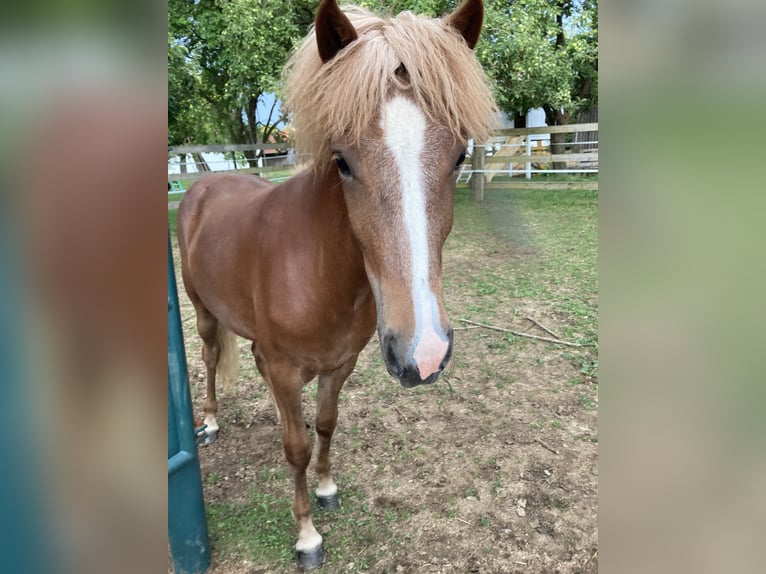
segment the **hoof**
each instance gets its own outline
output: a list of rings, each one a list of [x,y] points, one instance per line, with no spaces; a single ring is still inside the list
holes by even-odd
[[[205,431],[204,438],[202,441],[202,445],[205,446],[212,444],[217,438],[218,430],[213,430],[215,431]]]
[[[302,571],[310,571],[318,568],[325,562],[325,552],[322,545],[311,551],[300,551],[296,550],[295,552],[298,568]]]
[[[316,495],[316,501],[317,507],[322,510],[328,511],[332,511],[336,510],[340,508],[340,498],[337,493],[330,496],[322,496]]]

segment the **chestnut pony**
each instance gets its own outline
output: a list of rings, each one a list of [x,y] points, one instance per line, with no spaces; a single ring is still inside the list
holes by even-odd
[[[252,341],[252,354],[274,400],[282,426],[284,451],[295,482],[293,512],[300,531],[295,548],[300,568],[311,569],[323,562],[322,538],[312,524],[306,473],[312,454],[312,442],[305,428],[301,399],[301,388],[318,376],[316,494],[320,508],[338,507],[337,487],[330,474],[329,445],[336,425],[338,394],[376,328],[387,370],[405,387],[435,382],[452,354],[452,331],[442,302],[441,251],[452,224],[454,188],[468,138],[486,138],[495,107],[486,79],[472,51],[479,37],[483,14],[482,0],[469,0],[443,19],[420,18],[408,12],[384,19],[356,7],[339,8],[335,0],[322,0],[314,27],[287,65],[285,94],[300,148],[312,154],[312,165],[278,186],[254,176],[215,174],[199,179],[185,194],[177,213],[183,282],[196,311],[208,381],[205,409],[209,435],[217,433],[215,378],[231,377],[237,354],[234,334]]]

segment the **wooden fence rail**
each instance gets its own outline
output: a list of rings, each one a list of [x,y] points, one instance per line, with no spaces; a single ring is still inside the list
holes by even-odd
[[[585,124],[576,124],[556,126],[551,126],[524,128],[508,128],[495,131],[495,135],[502,136],[527,135],[534,135],[560,133],[594,132],[598,131],[598,123],[587,123]]]
[[[598,189],[598,122],[568,125],[527,128],[513,128],[497,130],[488,143],[473,146],[471,155],[467,158],[458,182],[458,188],[471,188],[475,200],[482,201],[485,189]],[[168,148],[169,158],[183,154],[220,153],[233,155],[237,152],[268,150],[289,151],[292,144],[287,143],[231,144],[175,146]],[[262,167],[247,167],[235,169],[214,170],[218,173],[253,173],[265,177],[294,169],[295,164],[284,164],[284,156],[277,156],[283,165],[268,165],[269,161],[277,158],[265,156]],[[550,134],[574,134],[563,143],[554,144],[558,153],[551,153],[551,145],[541,145],[541,140],[528,137]],[[184,187],[209,172],[168,173],[168,181],[184,182]],[[540,174],[579,174],[587,176],[585,181],[554,181],[546,177],[532,177]],[[586,141],[577,141],[583,137],[575,135],[586,133]],[[292,156],[293,162],[305,159]]]
[[[483,145],[474,146],[470,166],[465,168],[458,184],[462,188],[470,187],[476,200],[482,202],[485,189],[598,189],[598,182],[595,176],[598,172],[598,149],[597,144],[598,122],[568,125],[526,128],[510,128],[496,131],[490,141]],[[540,147],[541,140],[537,139],[537,145],[533,145],[532,135],[567,134],[585,133],[596,134],[596,139],[585,142],[576,141],[576,137],[566,138],[574,140],[556,144],[557,151],[569,149],[568,153],[544,153],[543,148],[551,149],[550,145]],[[585,181],[552,181],[546,178],[531,179],[537,174],[588,174],[589,178]],[[507,176],[509,181],[492,181],[494,176],[500,174]],[[544,166],[563,163],[565,168],[551,169]],[[524,175],[525,181],[514,180],[514,176]],[[586,143],[589,148],[581,149]],[[462,181],[463,174],[467,180]]]
[[[213,152],[252,151],[268,149],[284,150],[287,151],[293,146],[288,142],[282,142],[277,143],[237,144],[224,144],[202,145],[176,146],[168,146],[168,152],[171,154],[183,154],[194,153]]]

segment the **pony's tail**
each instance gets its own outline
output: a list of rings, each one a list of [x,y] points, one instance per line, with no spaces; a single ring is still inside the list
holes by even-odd
[[[224,391],[230,391],[234,386],[239,364],[239,350],[237,342],[237,337],[233,332],[226,328],[219,322],[217,333],[217,341],[219,349],[219,357],[217,368],[216,381]]]

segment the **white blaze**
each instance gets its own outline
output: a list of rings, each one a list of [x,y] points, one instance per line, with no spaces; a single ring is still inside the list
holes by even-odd
[[[429,263],[428,226],[423,179],[422,153],[425,139],[426,125],[425,117],[411,101],[398,95],[387,102],[383,115],[383,129],[386,144],[395,159],[401,187],[403,218],[410,252],[411,290],[415,316],[414,355],[422,380],[437,370],[447,351],[448,342],[440,326],[437,302],[429,284]]]

